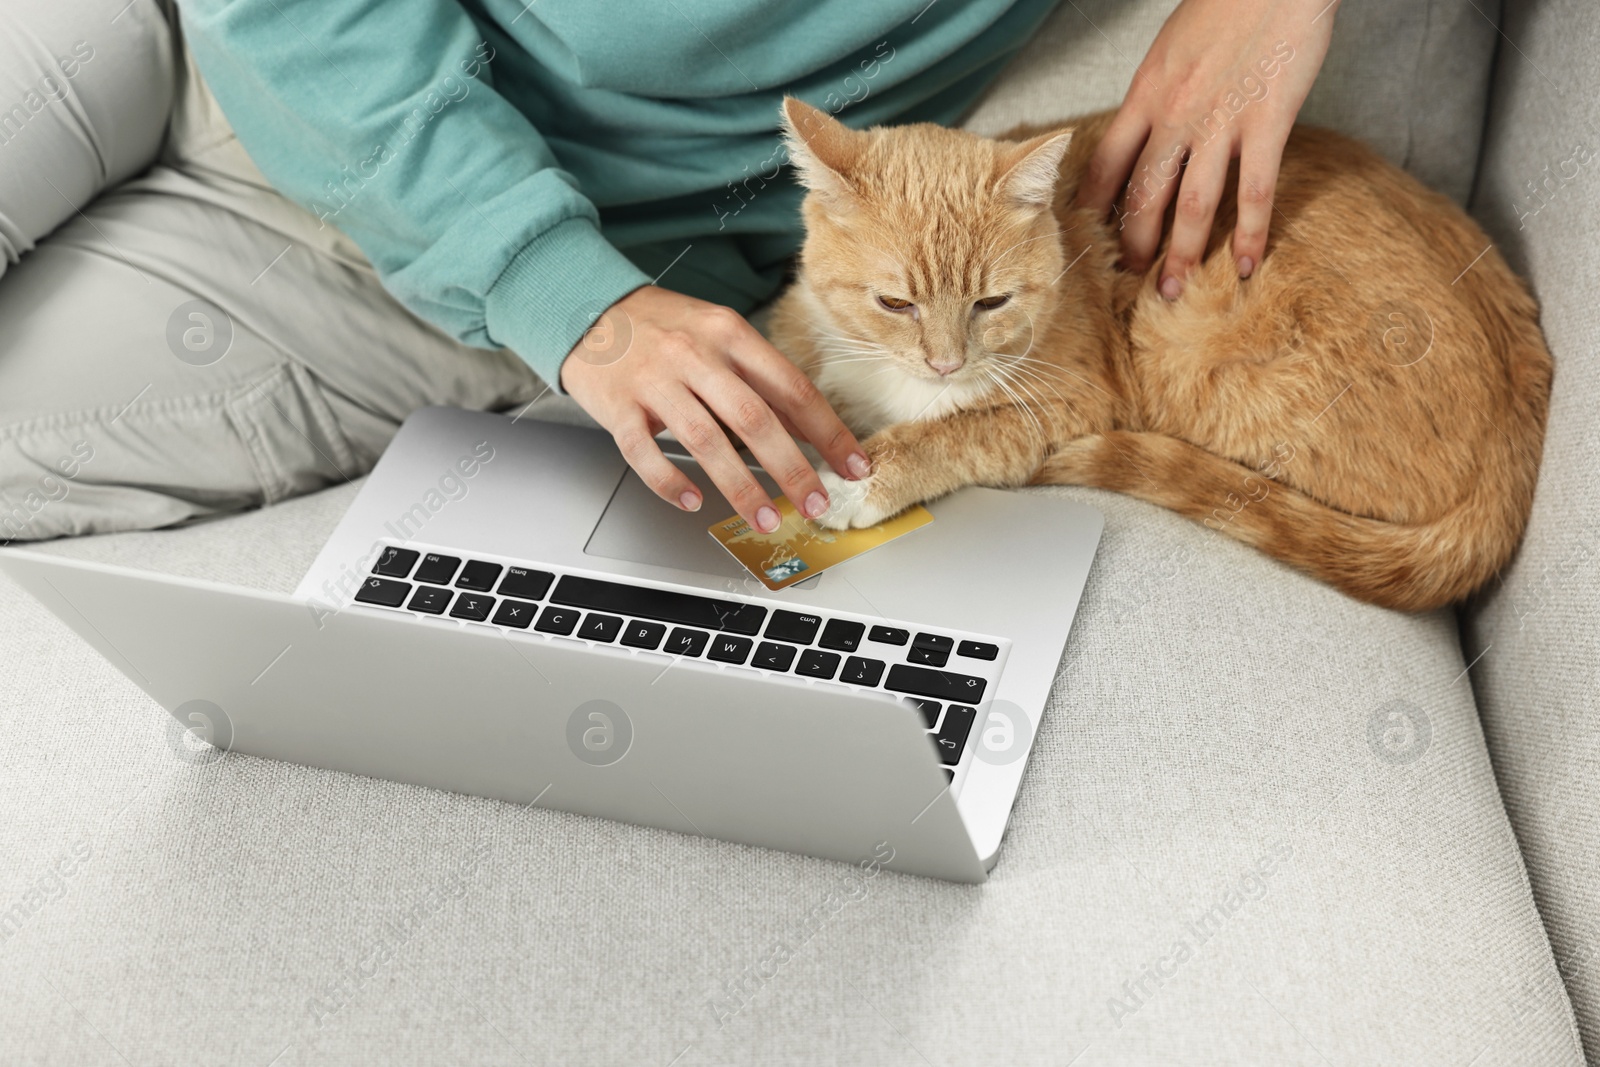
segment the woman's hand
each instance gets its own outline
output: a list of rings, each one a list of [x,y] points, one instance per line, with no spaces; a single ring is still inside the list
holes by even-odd
[[[703,496],[690,479],[663,454],[653,435],[667,428],[709,474],[718,489],[753,527],[768,533],[779,525],[778,512],[716,420],[733,430],[806,518],[825,513],[829,500],[820,478],[791,437],[791,432],[815,446],[836,472],[849,479],[863,478],[871,468],[865,452],[810,380],[737,313],[730,309],[652,286],[644,286],[612,305],[564,359],[560,385],[613,436],[629,464],[656,494],[687,511],[699,510]]]
[[[1106,213],[1126,185],[1127,195],[1121,217],[1123,265],[1138,274],[1148,269],[1161,242],[1164,213],[1175,195],[1177,203],[1170,244],[1160,275],[1159,290],[1169,300],[1181,295],[1186,274],[1203,258],[1232,158],[1239,158],[1238,217],[1231,247],[1241,279],[1249,277],[1265,253],[1280,160],[1288,134],[1326,56],[1337,0],[1183,0],[1165,23],[1135,75],[1126,98],[1095,153],[1078,194],[1078,205]]]

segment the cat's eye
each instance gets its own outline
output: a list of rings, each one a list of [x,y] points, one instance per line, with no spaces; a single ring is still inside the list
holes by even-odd
[[[982,298],[975,301],[975,307],[982,310],[992,310],[1001,307],[1009,301],[1010,295],[999,295]]]
[[[878,303],[885,309],[893,311],[905,311],[913,306],[911,301],[879,295],[877,298]]]

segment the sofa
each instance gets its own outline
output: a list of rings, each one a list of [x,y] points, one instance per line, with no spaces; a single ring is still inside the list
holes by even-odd
[[[1107,527],[998,863],[985,886],[959,886],[705,839],[197,748],[156,704],[17,588],[0,578],[0,1056],[4,1064],[877,1064],[1576,1064],[1600,1061],[1600,440],[1589,406],[1600,393],[1600,53],[1600,10],[1578,0],[1346,0],[1304,120],[1348,130],[1471,210],[1533,286],[1557,366],[1541,480],[1525,542],[1501,578],[1462,608],[1409,616],[1357,603],[1207,529],[1114,493],[1037,488],[1099,507]],[[358,489],[345,479],[255,510],[167,529],[49,541],[42,551],[289,593]],[[984,134],[1116,104],[1173,0],[1067,0],[965,121]],[[311,284],[290,256],[273,273],[280,300]],[[195,123],[201,85],[177,89],[173,124]],[[130,195],[159,196],[169,162],[152,160]],[[531,415],[582,421],[571,402],[549,395]],[[119,343],[158,343],[167,307]],[[62,226],[93,225],[99,202]]]

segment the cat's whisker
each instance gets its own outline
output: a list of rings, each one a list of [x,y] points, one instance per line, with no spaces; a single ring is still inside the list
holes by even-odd
[[[802,315],[786,307],[778,307],[773,317],[782,317],[805,326],[812,337],[813,343],[820,348],[832,345],[857,348],[861,350],[885,350],[885,346],[868,340],[841,333],[820,323],[814,319]]]
[[[1010,369],[1017,373],[1026,375],[1032,380],[1037,382],[1065,401],[1068,397],[1057,388],[1057,384],[1064,384],[1064,379],[1052,377],[1047,371],[1056,369],[1046,364],[1035,366],[1018,363],[1013,365]]]
[[[1045,418],[1050,418],[1053,426],[1054,420],[1049,414],[1055,407],[1025,382],[1015,378],[1010,378],[1011,383],[1023,397],[1026,404],[1025,409],[1032,419],[1042,441],[1048,445],[1051,436],[1046,432],[1038,411],[1034,410],[1033,404],[1036,400],[1039,410],[1046,412]]]
[[[1047,445],[1048,438],[1034,413],[1030,409],[1026,401],[1013,389],[1006,382],[1003,377],[992,368],[984,368],[986,373],[1007,395],[1028,419],[1032,430],[1037,433],[1041,441]]]
[[[882,347],[879,343],[872,340],[838,332],[817,330],[817,336],[813,339],[819,342],[848,344],[872,347]]]
[[[1060,371],[1065,369],[1053,362],[1022,354],[996,353],[996,355],[1002,356],[1009,362],[1028,365],[1055,371]]]
[[[1001,367],[1008,371],[1026,375],[1050,391],[1064,402],[1068,399],[1056,386],[1055,382],[1039,369],[1056,370],[1052,365],[1023,357],[1008,356],[1003,353],[989,352],[988,355]],[[1039,364],[1034,367],[1027,364]]]
[[[1038,401],[1040,408],[1054,425],[1054,413],[1070,405],[1070,400],[1050,381],[1033,368],[1025,366],[1018,362],[1007,367],[1003,362],[1000,366],[1001,372],[1011,381]],[[1055,403],[1043,394],[1046,389],[1055,397]]]
[[[884,346],[861,344],[849,344],[826,340],[816,343],[815,347],[824,351],[835,351],[847,353],[884,353],[888,351]]]
[[[1015,386],[1026,396],[1038,402],[1038,411],[1033,412],[1038,423],[1039,412],[1043,413],[1044,420],[1048,420],[1052,432],[1056,425],[1055,413],[1059,411],[1062,405],[1051,403],[1038,389],[1022,379],[1013,379]],[[1052,440],[1052,434],[1046,433],[1041,424],[1041,434],[1046,445]]]
[[[1102,386],[1088,378],[1060,365],[1038,361],[1043,366],[1054,372],[1066,375],[1083,383],[1100,392],[1113,400],[1118,399]],[[1026,359],[1031,357],[1014,357]]]
[[[841,345],[826,343],[822,343],[814,346],[819,353],[831,355],[864,356],[875,356],[884,357],[890,354],[889,349],[879,346],[853,345]]]
[[[1034,375],[1023,368],[1012,368],[1017,374],[1026,374],[1026,377],[1014,379],[1019,386],[1025,382],[1029,383],[1030,391],[1039,399],[1042,409],[1053,411],[1059,407],[1071,406],[1067,397],[1047,381]],[[1056,403],[1052,403],[1043,393],[1047,390],[1055,399]]]
[[[853,355],[853,357],[822,357],[822,362],[830,366],[839,366],[845,363],[876,363],[880,360],[889,360],[885,355]]]

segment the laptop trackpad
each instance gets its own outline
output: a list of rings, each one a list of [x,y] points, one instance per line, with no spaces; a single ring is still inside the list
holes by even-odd
[[[697,572],[721,578],[742,579],[750,575],[708,532],[711,524],[734,514],[736,509],[727,502],[695,460],[668,452],[668,456],[695,482],[706,498],[700,512],[687,513],[658,498],[631,469],[625,473],[583,550],[588,555]],[[781,492],[763,470],[751,470],[769,494],[776,496]],[[810,589],[823,576],[819,575],[803,585]]]

